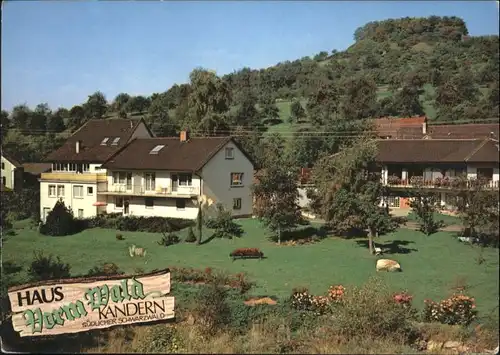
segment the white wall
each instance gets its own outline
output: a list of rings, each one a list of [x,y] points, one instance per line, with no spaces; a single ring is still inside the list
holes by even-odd
[[[253,211],[253,201],[251,187],[253,183],[254,169],[252,164],[236,146],[233,142],[228,142],[203,168],[201,174],[203,178],[202,189],[202,193],[213,200],[216,203],[221,203],[230,211],[232,211],[233,216],[252,215]],[[231,187],[230,182],[231,172],[238,172],[243,173],[243,186],[239,187]],[[233,147],[234,159],[225,159],[225,147]],[[241,210],[233,210],[233,198],[242,198]]]
[[[78,210],[82,209],[84,218],[95,216],[97,212],[97,207],[92,205],[98,200],[97,193],[97,184],[57,182],[42,182],[40,184],[40,216],[43,216],[43,209],[48,208],[52,209],[59,198],[57,195],[57,186],[64,186],[64,195],[63,200],[66,206],[72,208],[75,217],[78,217]],[[79,198],[73,196],[73,186],[83,186],[83,197]],[[49,196],[49,185],[56,185],[56,196]],[[88,194],[88,187],[92,187],[92,194]]]
[[[186,208],[181,210],[176,208],[176,199],[164,197],[154,197],[154,207],[145,207],[145,197],[138,197],[134,196],[129,198],[129,216],[160,217],[165,217],[189,219],[196,219],[198,211],[197,203],[189,199],[185,199]],[[118,208],[115,203],[117,196],[108,196],[106,211],[108,213],[123,213],[123,207]]]

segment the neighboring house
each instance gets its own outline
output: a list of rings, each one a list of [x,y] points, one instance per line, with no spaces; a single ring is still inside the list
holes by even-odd
[[[108,158],[124,147],[127,143],[136,138],[149,138],[153,135],[143,120],[131,119],[97,119],[88,121],[80,128],[58,149],[53,151],[44,161],[51,164],[51,172],[42,172],[40,178],[40,204],[42,220],[45,220],[47,214],[54,206],[58,199],[62,198],[67,206],[72,208],[75,217],[84,218],[91,217],[106,210],[106,195],[101,194],[101,191],[107,191],[107,172],[100,167]]]
[[[38,189],[40,187],[39,180],[41,178],[41,174],[47,172],[51,171],[52,165],[51,163],[25,163],[22,164],[24,171],[24,187],[33,187]]]
[[[253,211],[251,186],[254,173],[254,164],[241,147],[230,137],[208,137],[190,138],[184,130],[178,138],[135,139],[107,160],[102,167],[107,170],[107,190],[98,192],[106,196],[107,212],[120,212],[125,215],[144,216],[157,216],[190,219],[196,219],[198,212],[198,201],[202,200],[209,204],[220,203],[236,217],[251,216]]]
[[[378,137],[382,139],[421,139],[427,132],[427,117],[398,118],[382,118],[374,119],[374,122]]]
[[[421,139],[473,139],[486,138],[499,139],[499,130],[500,126],[498,123],[484,124],[429,124],[426,117],[413,117],[411,118],[379,118],[374,120],[375,127],[377,131],[378,138],[383,139],[396,139],[400,140]]]
[[[1,185],[7,188],[3,191],[15,190],[17,191],[23,188],[23,169],[22,165],[19,161],[6,151],[2,148],[1,159]]]
[[[416,181],[420,180],[424,187],[440,193],[442,205],[449,209],[455,208],[452,190],[454,185],[449,181],[460,175],[465,175],[470,179],[475,179],[481,176],[489,180],[489,188],[498,189],[499,183],[499,142],[492,139],[422,139],[420,140],[378,140],[378,161],[383,164],[382,175],[382,181],[390,187],[391,194],[386,201],[390,207],[403,208],[409,208],[408,200],[402,192],[414,187]]]

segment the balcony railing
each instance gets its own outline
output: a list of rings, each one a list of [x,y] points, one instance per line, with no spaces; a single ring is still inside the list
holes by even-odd
[[[45,181],[75,182],[94,183],[101,182],[107,182],[107,175],[104,173],[83,173],[59,172],[55,173],[51,172],[49,173],[42,173],[40,179],[40,180]]]
[[[472,188],[481,184],[483,188],[490,189],[499,189],[499,181],[480,181],[476,179],[472,179],[466,180],[449,177],[430,179],[425,179],[419,176],[415,176],[409,179],[401,179],[396,176],[389,176],[387,179],[386,185],[395,187],[416,188],[420,187],[428,188],[449,189]]]
[[[114,184],[108,186],[107,192],[113,194],[134,195],[157,196],[174,197],[191,196],[195,196],[199,195],[200,191],[199,187],[191,186],[179,186],[174,190],[170,187],[157,187],[153,190],[146,189],[144,186],[128,186],[124,184]]]

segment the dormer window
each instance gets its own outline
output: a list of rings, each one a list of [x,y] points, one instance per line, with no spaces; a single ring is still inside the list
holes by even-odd
[[[118,143],[120,139],[120,137],[115,137],[111,144],[111,145],[115,146],[119,144]]]
[[[106,137],[101,141],[101,145],[105,146],[107,143],[109,139],[110,138]]]
[[[156,146],[151,150],[149,154],[156,155],[158,154],[160,150],[164,148],[164,145],[158,145]]]

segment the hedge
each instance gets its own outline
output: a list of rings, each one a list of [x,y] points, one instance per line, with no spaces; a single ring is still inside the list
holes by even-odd
[[[194,221],[185,219],[161,217],[145,217],[127,216],[125,217],[120,214],[113,213],[111,214],[103,214],[90,218],[81,220],[82,225],[82,229],[95,228],[107,228],[116,229],[122,231],[136,231],[156,233],[167,232],[175,232],[191,226],[195,225]]]

